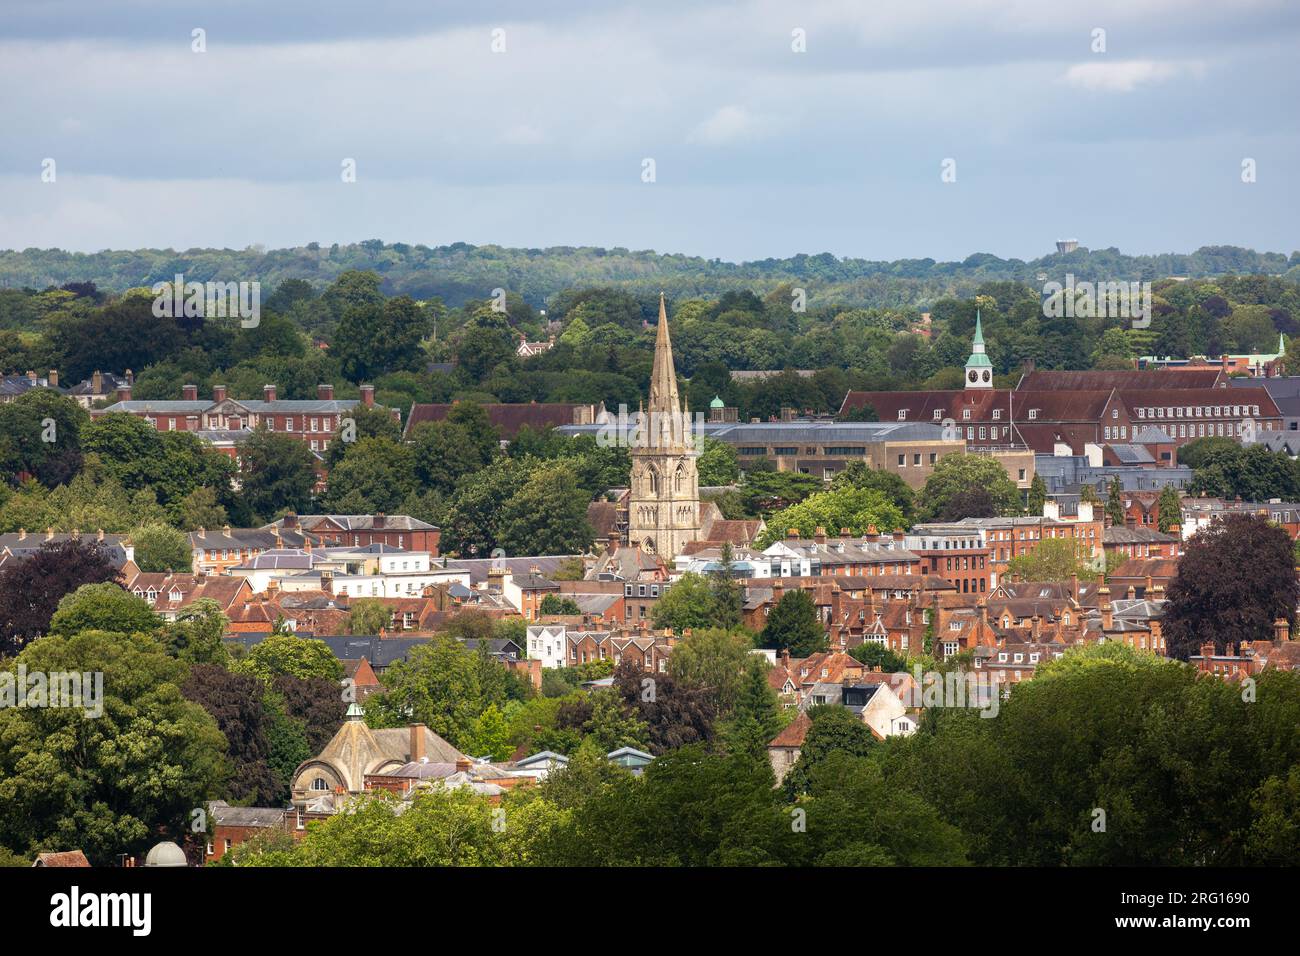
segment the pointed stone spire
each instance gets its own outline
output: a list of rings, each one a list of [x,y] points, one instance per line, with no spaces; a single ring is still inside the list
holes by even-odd
[[[664,294],[660,292],[659,315],[652,373],[650,385],[649,408],[650,413],[678,415],[681,410],[673,361]]]

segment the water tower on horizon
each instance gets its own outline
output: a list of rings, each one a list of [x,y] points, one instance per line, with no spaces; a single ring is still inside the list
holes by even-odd
[[[1077,239],[1060,239],[1055,242],[1058,253],[1068,253],[1076,250],[1079,244]]]

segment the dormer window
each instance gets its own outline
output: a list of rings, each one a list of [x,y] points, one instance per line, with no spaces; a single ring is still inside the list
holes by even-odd
[[[1038,416],[1038,409],[1030,409],[1028,412],[1028,416],[1029,420],[1036,420]]]
[[[905,421],[907,417],[907,409],[900,409],[898,412],[898,421]]]

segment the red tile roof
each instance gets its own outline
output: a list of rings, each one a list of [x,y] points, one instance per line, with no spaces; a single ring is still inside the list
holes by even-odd
[[[806,713],[801,713],[768,743],[769,748],[795,748],[802,747],[812,723],[810,719]]]
[[[537,430],[548,430],[557,426],[575,424],[575,409],[591,407],[576,403],[534,403],[521,404],[487,403],[482,405],[492,425],[497,428],[503,439],[513,439],[524,426]],[[433,404],[417,403],[412,406],[405,428],[405,437],[409,438],[414,428],[421,423],[445,420],[453,404]]]
[[[1218,366],[1211,367],[1102,371],[1035,370],[1024,373],[1017,385],[1017,390],[1060,390],[1163,389],[1208,388],[1215,387],[1227,380]]]

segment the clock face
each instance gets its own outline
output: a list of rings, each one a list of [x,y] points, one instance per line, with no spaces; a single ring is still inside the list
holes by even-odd
[[[978,378],[978,374],[975,370],[971,370],[968,374],[968,378],[970,382],[975,383]]]
[[[987,383],[990,381],[990,372],[986,369],[982,374],[983,381]]]

